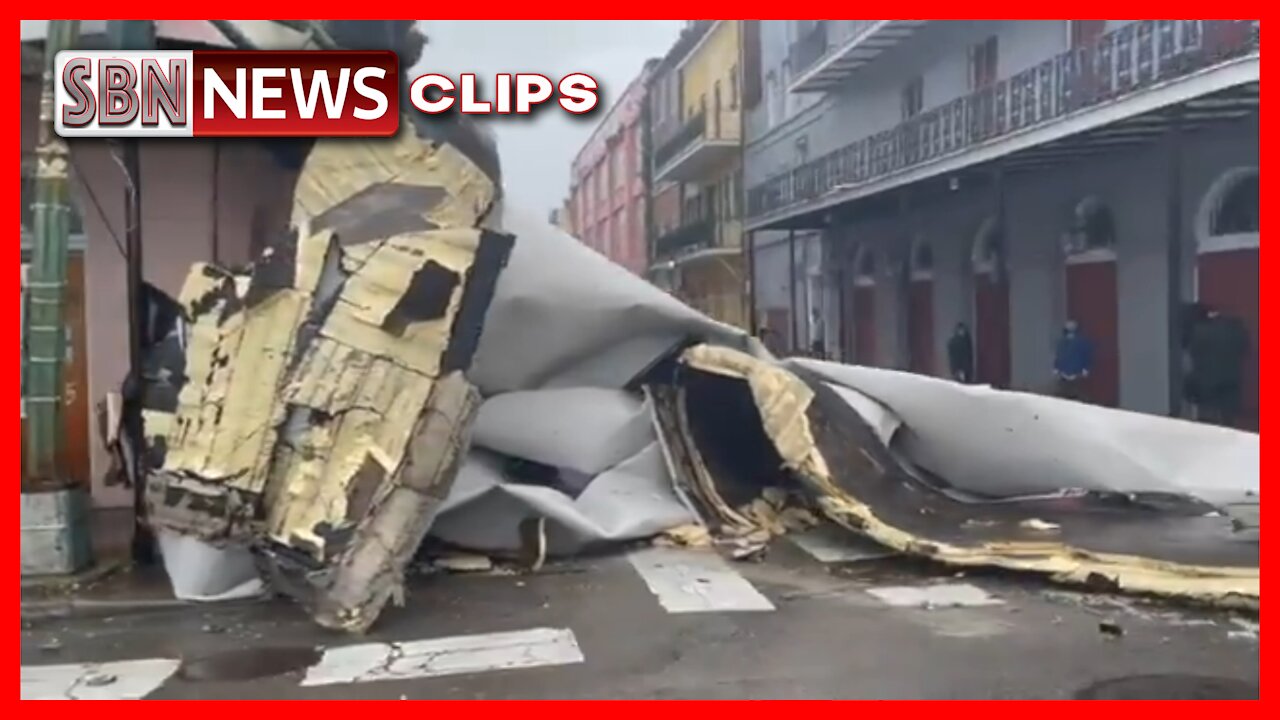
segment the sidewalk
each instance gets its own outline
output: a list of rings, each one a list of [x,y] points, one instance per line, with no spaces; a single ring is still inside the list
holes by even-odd
[[[148,567],[135,566],[130,556],[132,524],[132,510],[118,509],[95,510],[93,514],[92,540],[95,562],[89,569],[72,576],[23,577],[21,587],[21,616],[23,620],[109,613],[114,614],[181,607],[191,604],[173,597],[168,579],[161,564]]]

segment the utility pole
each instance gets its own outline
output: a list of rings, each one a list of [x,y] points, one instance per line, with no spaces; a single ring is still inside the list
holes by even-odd
[[[80,20],[50,20],[47,30],[40,106],[34,214],[34,244],[28,284],[29,322],[26,326],[23,341],[27,371],[26,403],[30,413],[25,425],[21,487],[23,493],[68,489],[61,461],[62,421],[62,377],[66,343],[63,316],[63,300],[66,280],[69,230],[69,151],[65,142],[55,134],[53,127],[53,103],[56,55],[59,51],[72,48],[78,40]]]
[[[121,142],[121,164],[125,172],[124,178],[126,265],[126,280],[128,311],[129,380],[126,384],[125,406],[133,410],[139,407],[143,382],[143,324],[141,298],[143,274],[141,147],[137,138],[128,138]],[[130,554],[136,563],[149,564],[154,560],[152,535],[145,522],[145,484],[141,453],[130,453],[131,476],[137,479],[133,487],[135,524]],[[108,33],[112,47],[123,50],[140,50],[154,48],[154,22],[143,20],[108,20]],[[127,412],[125,430],[133,441],[139,441],[143,435],[140,412]]]

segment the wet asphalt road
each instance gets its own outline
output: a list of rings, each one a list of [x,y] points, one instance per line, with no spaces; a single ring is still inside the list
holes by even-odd
[[[763,562],[731,565],[776,607],[773,611],[670,614],[624,556],[610,556],[554,565],[535,575],[436,575],[412,580],[405,608],[390,609],[366,638],[343,637],[314,627],[299,609],[283,600],[231,606],[187,608],[92,617],[22,621],[23,667],[171,657],[187,665],[149,694],[149,698],[341,698],[370,699],[625,698],[1069,698],[1092,684],[1143,675],[1207,676],[1216,680],[1217,694],[1257,693],[1259,665],[1257,633],[1223,614],[1204,615],[1153,605],[1080,595],[1013,577],[964,577],[887,562],[824,566],[788,544],[779,544]],[[450,676],[301,687],[300,679],[324,648],[380,641],[390,643],[534,628],[569,629],[580,648],[582,661],[566,665],[480,672]],[[1003,604],[975,607],[928,608],[892,606],[867,591],[884,586],[926,586],[962,582],[979,587]],[[1183,677],[1147,682],[1143,694],[1186,693],[1196,683]]]

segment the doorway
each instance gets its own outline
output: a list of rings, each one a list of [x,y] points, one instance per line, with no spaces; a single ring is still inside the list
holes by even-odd
[[[1259,233],[1259,178],[1257,168],[1238,168],[1227,172],[1214,183],[1204,198],[1197,219],[1196,300],[1224,315],[1236,319],[1243,325],[1249,349],[1241,376],[1241,405],[1237,428],[1256,431],[1259,425],[1259,308],[1260,298]]]
[[[974,299],[975,381],[998,388],[1009,388],[1011,373],[1010,293],[1001,239],[994,219],[990,218],[981,225],[974,243],[971,257]]]
[[[854,257],[853,287],[851,292],[852,312],[848,314],[853,320],[853,345],[850,349],[850,356],[856,364],[871,366],[876,364],[876,283],[875,279],[876,265],[875,254],[871,248],[863,246]]]
[[[919,240],[912,249],[908,294],[908,313],[909,369],[916,373],[930,375],[934,373],[935,337],[933,302],[933,255],[931,245]]]
[[[1096,404],[1111,407],[1118,406],[1120,396],[1118,330],[1118,278],[1116,262],[1114,221],[1110,208],[1094,197],[1088,197],[1076,206],[1072,222],[1066,236],[1065,284],[1066,294],[1066,317],[1077,322],[1080,332],[1093,344],[1093,366],[1089,376],[1082,381],[1081,399]]]

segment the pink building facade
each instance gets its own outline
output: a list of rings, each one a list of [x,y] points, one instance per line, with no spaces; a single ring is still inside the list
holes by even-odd
[[[570,223],[578,238],[585,244],[638,275],[644,275],[649,261],[646,236],[647,191],[643,158],[643,117],[646,85],[654,61],[650,61],[617,99],[573,161],[571,171],[570,193],[567,206],[572,215]]]

